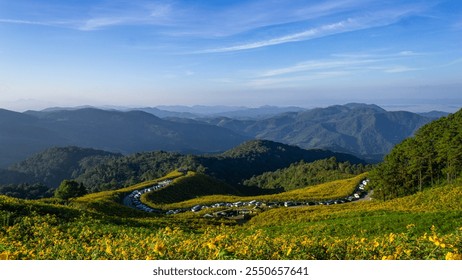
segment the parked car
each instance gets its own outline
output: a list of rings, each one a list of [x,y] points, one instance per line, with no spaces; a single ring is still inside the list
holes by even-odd
[[[191,208],[192,213],[193,212],[196,212],[202,210],[203,206],[201,205],[197,205]]]
[[[284,201],[284,206],[287,207],[291,207],[297,205],[292,201],[286,201],[285,203]]]

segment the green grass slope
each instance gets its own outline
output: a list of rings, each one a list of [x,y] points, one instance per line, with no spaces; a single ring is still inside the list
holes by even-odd
[[[363,201],[338,205],[297,208],[280,208],[264,212],[252,219],[249,223],[255,226],[271,228],[290,228],[291,232],[294,228],[304,232],[319,232],[323,234],[334,234],[344,236],[361,234],[366,235],[374,235],[380,233],[407,231],[407,225],[414,224],[418,230],[423,232],[434,225],[444,232],[450,232],[457,228],[462,226],[462,183],[458,184],[449,185],[427,190],[417,194],[384,202],[380,201]]]
[[[122,202],[125,196],[131,193],[132,191],[142,189],[153,185],[161,181],[169,179],[173,180],[182,176],[183,176],[183,173],[175,171],[163,177],[153,180],[146,181],[126,188],[89,194],[71,201],[71,206],[75,208],[82,209],[111,216],[117,216],[140,217],[149,216],[148,213],[132,209],[123,205]]]
[[[179,178],[172,184],[160,190],[148,193],[141,198],[142,202],[154,208],[161,208],[167,204],[175,203],[199,197],[204,197],[211,195],[239,195],[240,193],[233,187],[225,183],[206,175],[193,172],[189,172],[186,176]]]
[[[60,205],[58,200],[29,201],[0,196],[0,259],[112,259],[116,260],[165,259],[462,259],[462,181],[426,190],[414,195],[387,201],[363,201],[338,205],[285,208],[278,208],[261,212],[245,224],[239,225],[214,219],[205,219],[192,213],[167,216],[161,216],[131,209],[120,204],[120,199],[131,191],[149,186],[157,181],[149,181],[124,189],[88,195],[74,200],[67,205]],[[357,183],[358,179],[342,180],[297,190],[322,197],[338,194]],[[177,173],[172,173],[160,179],[172,178],[177,181],[165,189],[186,188],[188,182],[201,186],[206,183],[215,184],[208,178],[194,174],[184,177]],[[205,196],[201,199],[214,199],[218,196]],[[188,196],[197,195],[196,191],[190,191]]]
[[[249,201],[256,200],[264,202],[282,202],[291,200],[292,201],[320,201],[343,198],[352,194],[359,182],[365,178],[367,173],[364,173],[348,179],[338,180],[313,186],[308,186],[304,188],[289,191],[277,194],[252,196],[241,196],[237,194],[231,195],[219,194],[219,193],[212,195],[205,195],[197,193],[191,193],[187,196],[191,199],[182,200],[178,199],[168,204],[151,204],[151,206],[161,206],[167,209],[182,208],[189,208],[195,205],[209,205],[218,202],[228,202]],[[148,199],[152,201],[161,201],[164,199],[155,192],[150,194]],[[148,206],[150,203],[148,200],[147,202]]]

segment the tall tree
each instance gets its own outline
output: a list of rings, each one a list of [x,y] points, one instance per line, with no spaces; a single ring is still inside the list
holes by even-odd
[[[88,192],[82,184],[72,180],[64,180],[56,190],[54,194],[55,197],[63,199],[68,199],[81,196],[86,194]]]

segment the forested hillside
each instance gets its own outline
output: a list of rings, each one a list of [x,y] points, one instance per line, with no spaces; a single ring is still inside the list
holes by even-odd
[[[37,184],[45,185],[50,189],[55,189],[64,179],[73,179],[83,184],[89,192],[117,189],[141,182],[158,178],[175,169],[186,169],[206,174],[233,185],[239,185],[246,179],[262,173],[287,167],[291,164],[302,160],[308,162],[326,158],[335,157],[340,161],[348,161],[354,164],[363,162],[359,159],[350,155],[323,150],[306,150],[296,147],[270,141],[255,140],[247,142],[221,154],[215,155],[190,155],[161,151],[138,153],[126,156],[100,151],[73,147],[49,149],[13,166],[8,170],[1,171],[4,176],[0,180],[0,184],[7,188],[11,194],[12,185]],[[252,191],[258,193],[255,188],[241,186],[240,192]]]
[[[260,175],[253,176],[249,179],[244,181],[244,185],[249,186],[255,186],[261,188],[268,188],[273,189],[282,188],[286,191],[305,187],[311,185],[319,184],[336,180],[348,178],[365,172],[369,170],[371,166],[366,166],[362,164],[353,164],[347,161],[343,162],[339,161],[334,157],[331,158],[319,160],[309,163],[302,161],[291,164],[289,167],[271,172],[266,172]]]
[[[84,171],[91,167],[111,159],[121,157],[122,155],[94,149],[69,146],[71,147],[53,147],[35,155],[19,163],[12,165],[9,169],[10,171],[22,173],[30,177],[32,182],[36,183],[38,182],[49,186],[55,188],[59,185],[64,178],[74,178]]]
[[[247,142],[220,155],[211,157],[199,157],[200,164],[206,167],[206,173],[233,184],[240,184],[244,180],[256,175],[286,167],[293,163],[301,161],[310,162],[331,157],[335,157],[340,161],[349,161],[354,164],[365,162],[351,155],[316,149],[306,150],[298,147],[266,140],[254,140]]]
[[[123,156],[121,155],[99,150],[75,147],[54,147],[37,154],[19,163],[13,165],[7,170],[0,170],[0,193],[15,197],[33,199],[53,196],[54,191],[64,179],[74,178],[78,176],[86,170],[110,159],[114,159]]]
[[[371,172],[371,176],[376,196],[382,199],[390,199],[409,195],[444,182],[451,183],[457,178],[462,175],[462,109],[455,113],[437,120],[422,127],[415,135],[415,137],[409,138],[396,146],[380,165]]]

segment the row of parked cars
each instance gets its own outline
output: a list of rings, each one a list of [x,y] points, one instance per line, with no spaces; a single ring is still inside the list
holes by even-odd
[[[356,188],[352,195],[341,199],[328,200],[324,201],[310,201],[306,202],[298,201],[286,201],[282,202],[278,201],[272,202],[254,200],[250,201],[226,202],[219,202],[209,205],[196,205],[191,208],[174,209],[164,212],[161,210],[151,208],[141,203],[140,198],[143,193],[154,191],[164,187],[170,184],[171,180],[163,181],[157,184],[139,191],[137,190],[130,194],[130,198],[137,209],[149,212],[157,212],[169,215],[190,211],[194,212],[198,212],[204,209],[215,208],[228,208],[229,210],[225,211],[219,211],[216,213],[227,213],[219,216],[224,216],[229,217],[233,215],[238,215],[242,214],[241,208],[246,207],[254,209],[272,208],[279,207],[311,206],[318,205],[329,205],[346,203],[358,200],[367,195],[366,185],[371,181],[368,179],[363,179]],[[216,217],[217,215],[206,214],[204,217]],[[231,210],[232,209],[240,209],[238,210]],[[247,209],[246,209],[246,211],[252,211]]]
[[[253,201],[243,202],[241,201],[232,203],[228,202],[221,202],[210,205],[197,205],[191,208],[191,211],[195,212],[199,211],[203,209],[212,208],[216,208],[225,207],[229,208],[248,207],[257,207],[265,205],[263,204],[265,203],[255,200],[251,200]]]
[[[248,202],[242,201],[232,203],[230,202],[221,202],[215,203],[211,205],[196,205],[189,209],[182,209],[170,210],[165,214],[174,214],[183,212],[187,211],[198,212],[204,209],[215,208],[226,208],[233,209],[231,208],[253,207],[252,209],[257,209],[281,207],[309,206],[320,205],[326,205],[341,204],[355,201],[361,199],[367,195],[366,185],[371,181],[368,179],[364,179],[358,185],[355,189],[352,195],[341,199],[328,200],[324,201],[310,201],[306,202],[298,201],[286,201],[282,202],[278,201],[273,202],[269,202],[253,200]],[[234,211],[230,210],[226,212],[222,211],[216,212],[221,214],[226,213],[227,218],[234,214],[238,215],[242,214],[241,211]],[[203,217],[208,217],[225,216],[225,215],[215,215],[207,214]]]
[[[142,194],[143,194],[157,190],[165,187],[172,183],[172,180],[165,180],[146,188],[140,190],[136,190],[130,193],[128,196],[130,200],[131,205],[135,207],[136,209],[152,213],[153,212],[162,212],[161,210],[152,208],[142,203],[140,199]]]

